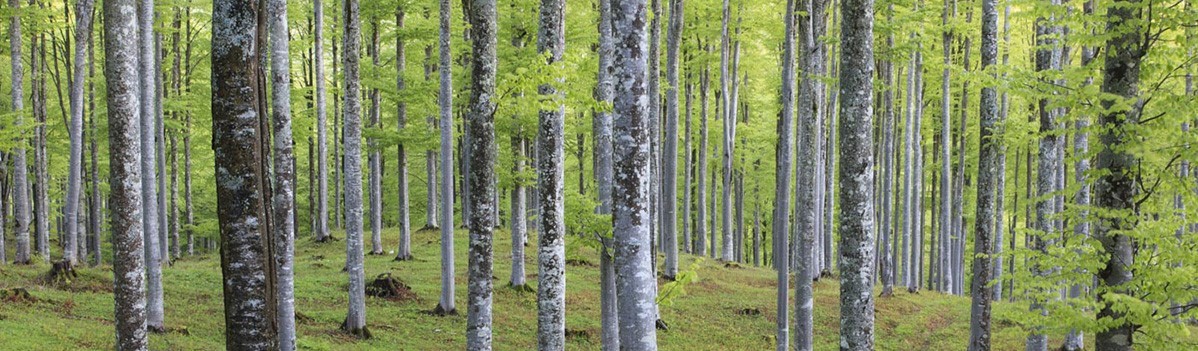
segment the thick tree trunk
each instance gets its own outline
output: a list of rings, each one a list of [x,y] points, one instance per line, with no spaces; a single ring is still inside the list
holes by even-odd
[[[440,170],[439,183],[441,187],[441,211],[440,215],[441,245],[441,295],[436,311],[442,314],[456,314],[454,299],[455,284],[454,279],[453,203],[454,199],[452,141],[453,122],[452,117],[452,85],[450,41],[450,21],[451,15],[449,0],[441,0],[439,6],[439,45],[440,89],[438,98],[440,109]]]
[[[564,105],[559,104],[552,110],[540,110],[537,140],[538,157],[537,161],[539,212],[538,269],[538,344],[540,349],[562,349],[565,344],[565,241],[564,202]],[[546,56],[549,65],[561,65],[565,47],[565,31],[564,24],[565,0],[542,0],[540,10],[540,28],[538,32],[537,52]],[[538,92],[550,99],[559,101],[563,100],[563,92],[555,83],[540,85]],[[564,77],[555,77],[554,82],[564,84]]]
[[[274,318],[277,330],[277,349],[285,351],[296,350],[296,339],[294,281],[294,262],[296,217],[294,205],[295,161],[293,149],[291,103],[290,91],[291,87],[289,53],[289,37],[287,19],[287,4],[285,0],[270,0],[267,6],[270,49],[270,70],[272,105],[273,167],[274,197],[270,202],[274,222],[271,226],[273,238],[272,250],[276,284],[273,292],[276,302]]]
[[[617,298],[619,305],[620,347],[625,350],[648,351],[657,350],[655,322],[656,316],[648,312],[656,309],[654,300],[656,290],[654,268],[651,264],[652,246],[650,234],[650,165],[648,116],[647,47],[647,36],[644,19],[647,11],[645,0],[612,0],[612,22],[616,45],[614,60],[616,86],[614,99],[613,148],[614,157],[613,212]]]
[[[1100,243],[1107,259],[1096,274],[1099,282],[1098,299],[1101,306],[1097,314],[1097,319],[1120,321],[1107,329],[1097,332],[1094,343],[1097,350],[1133,350],[1133,336],[1139,325],[1133,320],[1125,319],[1127,306],[1119,306],[1117,294],[1129,294],[1129,288],[1124,286],[1132,282],[1136,243],[1127,233],[1137,224],[1126,219],[1138,211],[1137,159],[1127,147],[1136,138],[1129,133],[1139,124],[1140,112],[1143,103],[1139,96],[1141,62],[1150,44],[1142,41],[1144,30],[1144,12],[1139,8],[1139,0],[1124,0],[1107,10],[1107,28],[1122,28],[1106,39],[1106,58],[1103,70],[1102,92],[1131,103],[1117,108],[1115,99],[1104,99],[1102,104],[1105,111],[1098,120],[1099,139],[1102,147],[1095,159],[1095,168],[1100,175],[1094,184],[1095,206],[1111,217],[1099,219],[1094,227],[1094,236]]]
[[[844,17],[841,30],[842,44],[840,83],[840,114],[843,119],[839,127],[841,164],[840,168],[841,184],[840,188],[841,212],[839,272],[841,279],[840,291],[841,303],[840,344],[842,350],[868,350],[873,348],[874,316],[873,287],[874,235],[872,187],[875,181],[869,169],[874,163],[872,154],[873,144],[870,131],[872,123],[873,46],[873,0],[846,0],[841,3],[841,12]]]
[[[137,6],[134,0],[111,0],[103,2],[104,9],[105,71],[108,101],[107,105],[111,187],[109,200],[112,206],[113,260],[116,343],[117,350],[144,350],[148,348],[147,319],[144,270],[145,268],[141,211],[143,211],[140,181],[141,163],[139,98],[140,92],[138,77],[138,45],[139,30],[135,11]],[[20,87],[19,73],[14,75],[15,85]],[[14,60],[14,67],[19,64],[20,60]],[[13,71],[21,72],[17,66]],[[18,2],[11,0],[10,5]],[[13,94],[19,94],[18,88]]]
[[[991,312],[992,296],[988,286],[993,278],[991,267],[996,223],[1001,223],[1001,213],[996,212],[996,202],[1002,194],[995,191],[996,184],[1004,175],[999,172],[999,145],[1001,141],[1001,134],[998,129],[1001,123],[996,88],[988,85],[981,90],[979,137],[981,145],[979,150],[973,262],[972,266],[971,295],[972,299],[969,349],[975,351],[988,351],[991,347]],[[981,70],[985,71],[997,63],[998,48],[997,27],[997,0],[982,0]]]
[[[466,117],[472,140],[467,146],[467,159],[470,164],[467,185],[470,189],[468,205],[471,209],[467,224],[469,230],[468,297],[467,324],[466,328],[467,348],[471,350],[490,350],[492,341],[492,308],[493,232],[496,226],[495,215],[499,205],[496,200],[495,173],[496,150],[494,116],[495,102],[491,100],[495,93],[497,61],[496,52],[497,40],[496,5],[494,0],[471,1],[467,10],[470,27],[469,33],[473,42],[471,69],[472,80],[470,98]]]
[[[802,54],[798,59],[803,78],[798,93],[797,118],[798,118],[796,167],[797,171],[796,186],[796,210],[795,227],[798,253],[795,275],[796,286],[795,297],[795,350],[812,350],[814,338],[813,293],[812,281],[817,270],[814,255],[815,237],[817,229],[817,209],[820,205],[816,202],[818,143],[817,133],[820,102],[818,98],[816,81],[819,70],[819,61],[823,58],[818,56],[815,23],[817,18],[822,19],[826,4],[824,0],[800,0],[797,32],[802,44]],[[787,94],[792,87],[788,86],[782,90]],[[782,79],[792,79],[789,74]],[[789,193],[778,192],[779,196]],[[786,65],[792,64],[787,60]]]
[[[267,158],[260,141],[266,131],[261,130],[258,94],[259,54],[253,44],[259,41],[257,28],[259,17],[257,3],[220,0],[214,3],[213,41],[213,143],[217,167],[223,171],[217,174],[218,213],[221,229],[222,272],[224,279],[225,322],[228,328],[225,345],[231,349],[264,349],[276,347],[275,302],[271,238],[265,219],[266,203],[262,190],[265,175],[260,165]]]
[[[344,4],[344,35],[343,40],[344,58],[344,119],[342,140],[344,151],[343,169],[345,202],[346,246],[346,269],[349,277],[349,307],[346,319],[342,326],[343,331],[362,338],[370,338],[370,333],[366,325],[363,239],[361,152],[362,154],[361,97],[359,71],[360,62],[358,53],[361,48],[359,6],[358,0],[347,0]]]

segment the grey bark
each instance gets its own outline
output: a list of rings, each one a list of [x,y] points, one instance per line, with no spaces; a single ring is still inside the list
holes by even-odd
[[[377,145],[378,141],[371,137],[368,141],[369,184],[370,200],[369,211],[371,234],[371,255],[381,255],[385,253],[382,242],[382,177],[381,160],[382,156]],[[369,111],[369,128],[380,128],[380,96],[378,88],[370,88],[368,94],[371,104]],[[367,52],[371,59],[373,67],[377,70],[379,65],[379,49],[378,20],[371,18],[371,26],[370,41]]]
[[[154,33],[154,60],[153,69],[154,95],[155,101],[154,122],[155,162],[157,169],[157,206],[159,226],[159,256],[163,266],[173,265],[170,254],[169,245],[171,232],[168,221],[167,202],[167,182],[166,145],[164,115],[164,93],[162,61],[163,50],[161,33]]]
[[[28,227],[29,223],[27,190],[28,186],[24,143],[20,143],[12,152],[13,166],[12,182],[9,186],[12,195],[15,236],[16,241],[15,264],[29,264],[31,254]],[[23,86],[23,61],[19,59],[11,59],[11,98],[12,108],[15,113],[13,128],[18,131],[18,139],[23,138],[23,103],[24,99]],[[21,58],[22,41],[20,16],[12,16],[9,25],[10,58]],[[9,9],[17,12],[20,8],[20,0],[8,0]]]
[[[317,241],[324,241],[329,236],[328,191],[328,150],[326,96],[324,64],[323,13],[322,0],[313,0],[314,16],[314,47],[315,86],[317,142],[318,151],[317,162],[318,174],[317,203],[317,231],[315,236]]]
[[[439,182],[441,186],[441,259],[441,295],[437,311],[446,314],[456,313],[454,298],[454,278],[453,205],[453,178],[452,131],[453,127],[452,114],[452,85],[450,41],[450,0],[441,0],[439,7],[439,23],[440,89],[438,99],[440,107],[440,162],[441,170]]]
[[[880,63],[879,72],[885,87],[881,93],[882,99],[881,144],[878,156],[882,158],[880,199],[881,223],[880,229],[881,243],[879,247],[880,277],[883,286],[881,296],[892,296],[895,279],[896,258],[893,253],[896,242],[894,226],[897,221],[894,217],[895,191],[895,174],[896,170],[895,159],[895,121],[894,100],[895,81],[894,64],[889,60],[885,60]],[[893,34],[888,34],[886,39],[887,51],[893,50],[894,46]],[[887,11],[887,21],[891,20],[893,13],[893,4],[889,4]]]
[[[617,297],[619,304],[620,347],[625,350],[648,351],[657,350],[654,312],[656,307],[654,300],[656,291],[654,268],[651,264],[652,244],[650,235],[649,194],[651,185],[649,184],[650,166],[648,115],[647,36],[644,19],[647,13],[645,0],[613,0],[611,4],[612,14],[612,26],[616,42],[614,54],[615,83],[613,136],[614,182],[612,191]]]
[[[870,131],[872,123],[873,29],[873,0],[846,0],[841,3],[841,12],[844,18],[841,29],[842,46],[840,81],[840,114],[843,119],[839,127],[841,164],[840,169],[841,180],[840,195],[841,202],[840,251],[839,271],[841,279],[840,294],[841,301],[840,350],[873,350],[874,317],[873,286],[874,236],[872,187],[874,182],[873,175],[869,169],[874,163],[872,152],[873,144]]]
[[[992,295],[988,286],[993,278],[991,269],[996,223],[1001,223],[1001,213],[996,212],[996,202],[1002,194],[996,192],[996,183],[1004,176],[999,171],[998,157],[1001,140],[1001,134],[998,129],[1001,123],[996,89],[990,85],[985,85],[981,92],[979,111],[980,118],[979,131],[980,148],[978,162],[977,198],[974,234],[975,232],[971,286],[971,316],[969,349],[973,351],[991,350],[991,313]],[[980,69],[984,71],[996,64],[998,52],[997,13],[997,0],[982,0],[981,65]]]
[[[814,338],[813,293],[812,281],[817,270],[814,256],[818,226],[816,187],[817,159],[819,155],[817,131],[820,102],[817,95],[818,88],[816,82],[822,57],[818,56],[816,24],[817,18],[822,19],[826,3],[822,0],[800,0],[798,24],[796,30],[802,46],[802,53],[798,58],[802,78],[798,93],[797,119],[798,118],[796,167],[797,171],[796,188],[796,212],[795,225],[798,253],[795,275],[795,350],[812,350]],[[787,80],[793,76],[787,75],[782,78]],[[789,89],[784,89],[785,93],[790,94]]]
[[[272,120],[274,184],[273,198],[270,202],[274,222],[271,226],[274,244],[272,248],[275,276],[275,322],[277,330],[277,348],[282,351],[296,350],[296,338],[294,282],[294,262],[296,217],[294,205],[295,165],[292,134],[291,90],[289,51],[289,36],[287,20],[287,2],[283,0],[271,0],[267,3],[270,52],[270,72],[272,101],[271,112]]]
[[[1038,102],[1040,141],[1036,188],[1039,196],[1048,199],[1035,202],[1037,234],[1030,235],[1030,248],[1039,251],[1040,256],[1047,254],[1047,243],[1055,234],[1056,228],[1054,221],[1050,219],[1054,214],[1055,206],[1053,198],[1048,196],[1058,188],[1056,172],[1058,160],[1055,155],[1059,138],[1054,131],[1056,127],[1057,109],[1050,106],[1051,102],[1048,98],[1041,98]],[[1039,17],[1036,21],[1036,36],[1038,49],[1035,53],[1035,67],[1038,72],[1057,70],[1061,67],[1061,51],[1058,41],[1059,28],[1055,26],[1055,14],[1050,17]],[[1047,349],[1047,336],[1037,327],[1030,332],[1026,344],[1026,351],[1042,351]],[[1034,275],[1044,277],[1051,273],[1051,268],[1041,267],[1034,257],[1029,267]],[[1040,300],[1043,296],[1035,296],[1031,301],[1031,310],[1047,316],[1048,312]],[[1041,78],[1042,83],[1051,84],[1048,78]],[[1053,0],[1053,5],[1060,5],[1059,0]],[[1044,291],[1033,291],[1038,294],[1043,295]]]
[[[952,63],[951,58],[951,46],[953,35],[951,29],[946,28],[942,36],[942,48],[944,64],[942,72],[941,121],[940,141],[941,151],[940,202],[940,250],[938,254],[940,261],[939,265],[940,287],[942,292],[952,293],[951,287],[955,279],[951,267],[954,263],[951,259],[951,238],[954,234],[952,230],[953,206],[950,199],[953,191],[952,185],[951,158],[951,92],[950,69]],[[949,25],[950,13],[950,0],[945,0],[942,15],[942,22],[945,27]]]
[[[1138,213],[1137,198],[1139,191],[1136,156],[1125,146],[1137,138],[1128,131],[1135,129],[1139,122],[1143,102],[1139,95],[1141,62],[1151,44],[1143,36],[1145,15],[1138,0],[1122,0],[1108,10],[1107,27],[1111,32],[1105,43],[1107,48],[1103,71],[1102,92],[1131,102],[1130,107],[1115,108],[1116,100],[1106,98],[1101,102],[1105,112],[1098,119],[1099,141],[1102,147],[1095,159],[1095,168],[1100,175],[1094,182],[1094,205],[1111,217],[1098,219],[1094,226],[1094,237],[1100,242],[1105,259],[1097,273],[1099,283],[1098,300],[1101,305],[1096,317],[1101,320],[1114,320],[1120,322],[1095,334],[1095,347],[1099,350],[1133,350],[1134,333],[1140,326],[1133,320],[1125,319],[1127,312],[1122,309],[1113,294],[1129,294],[1134,288],[1126,287],[1134,278],[1133,267],[1137,242],[1125,232],[1134,228],[1137,223],[1125,219],[1130,213]]]
[[[77,0],[76,5],[76,45],[74,53],[74,66],[70,89],[71,123],[69,127],[70,139],[70,158],[67,191],[64,215],[66,223],[64,258],[70,265],[75,265],[78,261],[79,239],[81,230],[78,226],[80,195],[83,184],[82,177],[83,149],[84,140],[83,135],[83,98],[85,74],[87,61],[85,57],[87,51],[88,39],[91,35],[93,0]]]
[[[470,27],[469,33],[473,43],[471,68],[472,83],[467,115],[467,120],[471,141],[467,146],[467,158],[471,168],[468,177],[470,215],[468,224],[469,232],[468,304],[466,334],[468,350],[490,350],[492,339],[492,310],[493,232],[496,226],[495,216],[499,205],[496,200],[495,173],[496,147],[494,117],[495,103],[492,99],[495,93],[497,60],[496,54],[497,38],[496,4],[494,0],[475,0],[470,2],[467,10]]]
[[[1079,186],[1074,198],[1075,203],[1079,209],[1079,216],[1073,230],[1074,240],[1084,240],[1090,236],[1090,224],[1087,219],[1091,200],[1090,185],[1086,175],[1090,168],[1088,132],[1089,121],[1087,116],[1079,116],[1075,122],[1074,146],[1075,164],[1074,180]],[[1084,346],[1084,332],[1072,328],[1066,335],[1061,349],[1069,351],[1083,350]],[[1081,54],[1081,67],[1088,67],[1096,57],[1096,48],[1082,47]],[[1069,298],[1075,299],[1081,298],[1085,287],[1081,284],[1075,283],[1068,288]],[[1095,1],[1087,1],[1082,5],[1086,15],[1090,15],[1094,12]],[[1184,180],[1188,175],[1188,161],[1183,160],[1181,166],[1181,176]],[[1084,82],[1085,86],[1092,84],[1093,78],[1087,77]],[[1178,198],[1177,204],[1185,208]],[[1189,129],[1185,125],[1183,121],[1183,129]],[[1080,256],[1081,250],[1075,250]],[[1084,270],[1077,271],[1084,274]]]
[[[263,197],[265,176],[260,165],[267,158],[259,142],[266,132],[260,127],[259,80],[261,51],[254,44],[258,42],[259,8],[256,2],[220,0],[213,3],[213,96],[212,101],[213,123],[213,143],[217,173],[217,208],[221,232],[221,247],[227,348],[237,350],[274,348],[275,344],[275,301],[271,238],[265,213],[268,199]]]
[[[432,150],[427,150],[425,155],[426,165],[426,185],[427,189],[426,194],[426,222],[424,226],[425,229],[434,229],[439,228],[439,222],[440,218],[438,214],[439,201],[438,198],[439,180],[437,153]],[[433,73],[434,65],[432,62],[432,45],[426,45],[425,50],[424,79],[427,82],[431,81]],[[434,118],[431,114],[427,119],[428,124],[434,128],[440,128]]]
[[[101,239],[103,231],[101,209],[103,198],[99,189],[100,182],[97,144],[98,130],[96,125],[94,80],[95,66],[95,55],[94,36],[88,35],[88,73],[89,77],[88,86],[88,107],[90,130],[90,157],[91,161],[90,178],[91,193],[89,211],[90,241],[93,258],[91,266],[97,266],[103,263]],[[4,222],[4,215],[0,213],[0,222]],[[4,206],[0,204],[0,211],[4,211]],[[5,261],[0,256],[0,265]],[[0,199],[4,196],[0,188]],[[4,231],[0,229],[0,239]],[[4,166],[0,166],[1,173]],[[0,163],[5,162],[0,159]]]
[[[141,212],[142,206],[140,166],[140,88],[137,79],[139,70],[137,41],[139,34],[136,11],[137,5],[134,0],[111,0],[103,2],[104,9],[105,71],[107,94],[108,126],[111,186],[109,199],[112,206],[113,261],[116,343],[116,350],[148,350],[147,321],[144,268],[145,269]],[[19,88],[20,74],[16,73],[14,80]],[[16,4],[17,0],[10,0],[9,5]],[[21,60],[13,60],[16,66]],[[13,94],[19,94],[18,88]]]
[[[616,285],[615,265],[613,261],[613,248],[614,242],[612,237],[601,238],[603,246],[600,252],[600,306],[601,310],[600,321],[602,326],[601,339],[603,351],[620,351],[620,331]],[[613,115],[611,111],[600,110],[596,114],[594,137],[595,143],[595,172],[600,214],[612,215],[613,210]],[[598,10],[599,14],[598,63],[596,100],[609,104],[613,102],[615,85],[614,77],[615,71],[614,60],[615,40],[612,25],[612,10],[610,1],[600,1]],[[513,195],[513,201],[519,198]]]
[[[518,176],[512,187],[510,200],[511,210],[511,265],[512,263],[509,285],[514,288],[525,288],[526,284],[524,239],[527,230],[526,213],[526,191]],[[513,162],[513,173],[519,175],[524,172],[525,154],[524,156],[525,139],[518,135],[512,137],[512,149],[514,153]]]
[[[565,83],[564,77],[554,77],[554,83],[542,84],[537,91],[548,99],[559,101],[555,109],[539,111],[539,125],[537,139],[539,153],[537,161],[539,212],[538,269],[538,347],[543,350],[562,349],[565,344],[565,294],[566,288],[565,271],[564,174],[564,105],[560,103],[564,97],[564,92],[556,85]],[[565,0],[542,0],[537,45],[538,53],[546,56],[548,65],[555,66],[562,62],[565,46]]]
[[[665,254],[665,266],[663,274],[667,280],[671,280],[678,275],[678,265],[677,210],[677,156],[678,122],[679,54],[684,21],[684,0],[670,0],[669,5],[669,13],[667,39],[667,76],[665,130],[662,172],[662,192],[661,196],[663,207],[661,218]]]
[[[410,203],[409,193],[407,155],[404,143],[400,142],[398,146],[397,159],[398,211],[399,241],[395,260],[400,261],[411,260],[411,228],[409,203]],[[401,35],[396,38],[397,80],[396,85],[397,91],[404,92],[406,88],[404,76],[406,69],[406,39]],[[402,132],[406,128],[407,120],[407,98],[398,98],[397,106],[398,131]],[[403,31],[405,27],[405,10],[401,5],[396,14],[396,26],[398,30]]]
[[[996,212],[999,216],[996,221],[993,268],[993,301],[1002,301],[1003,281],[1002,275],[1004,264],[1003,244],[1004,240],[1004,208],[1006,175],[1006,146],[1000,143],[999,147],[998,176],[996,187],[997,198]],[[1010,19],[1011,5],[1007,4],[1003,11],[1002,43],[1009,45]],[[1009,102],[1007,92],[1005,91],[1000,95],[999,106],[999,120],[1006,120],[1009,110]],[[1005,67],[1009,62],[1009,49],[1002,54],[1001,63]],[[1019,167],[1017,152],[1015,171],[1016,181],[1014,188],[1019,189],[1018,180]],[[1018,208],[1018,191],[1016,191],[1013,207]],[[1015,239],[1015,233],[1012,225],[1011,240]],[[1002,73],[1002,77],[1006,78],[1006,73]],[[1015,219],[1011,219],[1013,224]]]
[[[780,97],[782,108],[779,125],[775,185],[775,203],[772,222],[773,236],[773,254],[777,276],[777,289],[776,304],[777,310],[775,339],[778,351],[789,351],[789,319],[787,315],[789,310],[789,249],[788,238],[789,234],[790,190],[792,152],[793,122],[795,115],[795,81],[797,77],[795,72],[796,32],[796,4],[794,0],[787,0],[784,16],[785,30],[782,59]]]
[[[361,47],[360,28],[360,12],[358,0],[346,0],[343,7],[344,15],[343,60],[344,70],[343,135],[342,139],[344,152],[343,169],[345,202],[346,246],[346,268],[349,278],[349,305],[346,319],[342,326],[343,331],[364,338],[370,338],[366,323],[365,294],[362,204],[361,143],[361,98],[359,70],[359,52]]]
[[[728,31],[730,16],[730,8],[728,0],[724,0],[723,7],[721,54],[721,102],[724,126],[723,155],[723,178],[721,203],[722,207],[721,226],[722,233],[721,260],[726,261],[733,261],[732,242],[732,200],[731,196],[732,166],[735,142],[736,114],[735,93],[730,85],[735,77],[735,68],[730,72],[729,61],[734,53]]]
[[[700,98],[701,102],[700,125],[700,137],[698,151],[698,167],[696,172],[697,180],[697,193],[696,200],[698,207],[696,218],[696,232],[695,255],[704,256],[707,252],[708,224],[707,179],[709,169],[707,159],[708,141],[708,130],[707,123],[708,107],[709,73],[708,67],[704,67],[700,79]]]
[[[147,323],[149,330],[160,331],[164,329],[162,266],[159,226],[156,189],[157,180],[155,164],[156,155],[155,146],[155,104],[156,100],[154,67],[155,53],[153,42],[153,0],[140,0],[138,11],[138,20],[140,35],[138,42],[139,51],[140,93],[141,168],[142,188],[142,214],[145,238],[144,242],[147,282]]]

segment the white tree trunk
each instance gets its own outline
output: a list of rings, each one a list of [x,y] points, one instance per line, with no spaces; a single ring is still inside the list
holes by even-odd
[[[347,0],[344,7],[344,35],[343,39],[344,61],[343,143],[344,153],[343,168],[345,203],[346,247],[346,266],[349,282],[348,298],[349,302],[347,316],[342,326],[343,331],[367,339],[370,335],[366,325],[363,232],[363,220],[361,156],[362,151],[361,98],[359,75],[360,25],[358,0]]]
[[[773,258],[777,272],[777,284],[776,351],[789,351],[789,320],[788,316],[789,306],[789,246],[788,242],[789,228],[791,164],[793,147],[791,138],[794,136],[792,123],[795,115],[794,93],[796,76],[795,67],[796,4],[794,0],[788,0],[784,14],[785,30],[782,59],[782,75],[780,92],[782,109],[778,133],[779,137],[776,162],[775,191],[775,204],[772,223],[773,233]]]
[[[439,98],[440,112],[440,164],[441,170],[439,181],[441,188],[441,211],[440,215],[441,245],[441,295],[437,310],[440,314],[456,314],[454,299],[455,284],[454,279],[453,204],[453,174],[452,135],[453,126],[452,115],[452,85],[450,39],[450,0],[440,0],[439,27],[440,85]]]
[[[662,171],[662,225],[663,247],[666,252],[664,274],[667,280],[671,280],[678,275],[678,264],[677,211],[677,156],[678,122],[679,54],[684,21],[684,0],[670,0],[669,5],[669,19],[667,37],[667,77],[664,149]]]
[[[270,0],[267,6],[270,52],[270,77],[272,84],[272,119],[274,183],[274,197],[270,202],[273,211],[271,228],[274,241],[273,253],[275,277],[275,322],[278,334],[277,346],[280,351],[296,350],[296,334],[294,296],[294,272],[295,211],[294,205],[295,162],[293,150],[291,105],[290,88],[289,37],[287,19],[287,2],[283,0]]]
[[[139,41],[140,103],[141,143],[142,213],[145,239],[144,243],[147,279],[148,327],[154,331],[164,330],[163,304],[162,263],[160,241],[156,186],[157,182],[155,163],[156,156],[155,145],[155,104],[156,100],[155,87],[155,49],[153,43],[153,0],[141,0],[138,12],[138,19],[140,34]]]
[[[554,77],[553,83],[543,84],[537,89],[540,94],[559,102],[552,110],[540,110],[537,140],[539,153],[537,161],[539,212],[538,269],[538,345],[540,349],[562,349],[565,343],[565,238],[564,205],[564,105],[560,104],[564,96],[560,85],[565,83],[564,77]],[[537,51],[547,57],[549,65],[561,65],[565,47],[565,0],[542,0],[540,10],[540,28],[538,32]]]

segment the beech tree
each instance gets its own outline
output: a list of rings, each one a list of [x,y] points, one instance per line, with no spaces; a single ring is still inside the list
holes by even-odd
[[[440,163],[441,171],[439,181],[441,188],[441,210],[440,214],[441,244],[441,294],[439,303],[434,311],[442,315],[456,314],[454,299],[455,284],[454,279],[453,204],[454,200],[452,142],[452,85],[450,41],[450,0],[440,0],[439,23],[440,88],[438,98],[440,110]],[[430,185],[435,183],[430,176]]]
[[[559,103],[552,109],[542,109],[539,113],[537,141],[538,156],[536,160],[538,177],[539,221],[538,232],[540,236],[538,242],[538,348],[543,349],[562,349],[565,344],[565,295],[566,289],[565,272],[564,163],[564,120],[565,106]],[[547,64],[551,66],[560,65],[565,51],[565,0],[542,0],[540,9],[537,51],[546,56]],[[552,100],[559,100],[563,97],[554,83],[547,83],[538,87],[538,93]],[[553,78],[553,82],[563,85],[564,81],[561,76]]]
[[[272,234],[266,231],[267,199],[263,197],[263,188],[267,181],[259,164],[264,155],[260,154],[260,140],[265,136],[260,124],[258,78],[261,51],[252,44],[259,41],[258,22],[261,9],[257,3],[226,0],[216,0],[213,5],[213,36],[212,75],[213,148],[216,156],[218,209],[221,237],[222,270],[225,306],[226,346],[230,349],[264,349],[276,347],[276,310],[274,263],[271,258]]]
[[[110,0],[103,2],[105,59],[104,63],[107,93],[110,180],[111,228],[113,243],[113,261],[116,343],[117,350],[148,350],[147,323],[147,299],[145,293],[145,268],[142,227],[141,180],[140,114],[139,59],[137,41],[139,37],[135,0]],[[14,65],[18,65],[19,60],[14,60]]]
[[[163,260],[162,253],[159,214],[157,203],[157,172],[155,161],[157,157],[155,135],[156,106],[157,102],[155,64],[156,60],[153,29],[153,0],[140,0],[138,9],[139,39],[140,104],[141,142],[142,210],[145,239],[144,243],[147,281],[148,327],[151,331],[160,332],[165,330],[164,317],[162,271]]]
[[[275,285],[275,326],[277,330],[277,347],[281,350],[296,350],[296,341],[294,276],[294,264],[296,216],[294,207],[295,159],[293,149],[291,103],[291,88],[287,15],[287,4],[285,0],[272,0],[267,4],[270,50],[270,71],[272,102],[271,106],[273,149],[273,180],[274,196],[270,201],[273,222],[271,226],[273,245],[271,253],[274,261]]]
[[[971,291],[972,303],[971,307],[970,350],[989,350],[991,346],[991,312],[992,296],[988,287],[992,279],[991,256],[994,250],[994,233],[998,214],[995,207],[998,195],[995,190],[997,179],[1004,176],[998,172],[998,147],[1000,135],[997,131],[999,121],[998,101],[996,89],[990,85],[985,85],[981,92],[979,135],[981,142],[979,153],[978,183],[973,262],[973,273]],[[981,69],[984,70],[996,64],[998,51],[997,24],[997,0],[983,0],[982,5],[982,26]]]
[[[839,233],[840,256],[838,264],[840,277],[840,344],[842,349],[855,350],[862,349],[866,350],[874,348],[874,309],[873,292],[874,233],[872,188],[875,179],[869,168],[873,165],[871,125],[873,118],[872,80],[874,68],[873,41],[874,4],[872,0],[843,0],[840,7],[843,20],[841,29],[840,90],[840,169],[841,186],[839,193],[841,223]]]
[[[470,130],[471,142],[465,149],[470,168],[466,185],[471,188],[467,204],[471,209],[467,225],[470,233],[468,287],[467,348],[473,350],[490,350],[492,346],[492,312],[493,232],[496,226],[495,215],[499,205],[496,199],[495,175],[496,143],[494,119],[495,103],[491,100],[495,92],[497,61],[496,53],[497,39],[497,14],[495,0],[477,0],[469,3],[468,18],[471,38],[473,42],[471,69],[472,80],[466,127]]]
[[[343,57],[344,61],[344,129],[343,142],[344,156],[343,167],[345,203],[346,243],[346,269],[349,274],[349,303],[347,316],[342,326],[343,331],[361,338],[370,338],[371,335],[366,325],[365,292],[362,204],[361,144],[361,99],[359,75],[359,55],[350,53],[358,53],[361,47],[359,4],[357,0],[347,0],[344,4],[344,27],[343,48],[346,53]]]

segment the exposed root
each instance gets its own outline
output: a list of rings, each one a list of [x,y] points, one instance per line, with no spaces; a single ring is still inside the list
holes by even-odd
[[[327,243],[336,241],[340,241],[340,239],[335,237],[332,235],[328,235],[327,237],[315,239],[314,241],[318,243]]]
[[[396,256],[396,257],[392,260],[397,262],[410,261],[414,260],[414,256],[410,255],[403,255],[401,254]]]
[[[458,314],[456,309],[452,310],[445,310],[439,302],[438,305],[432,310],[425,312],[430,315],[443,317],[446,316],[455,316]]]

